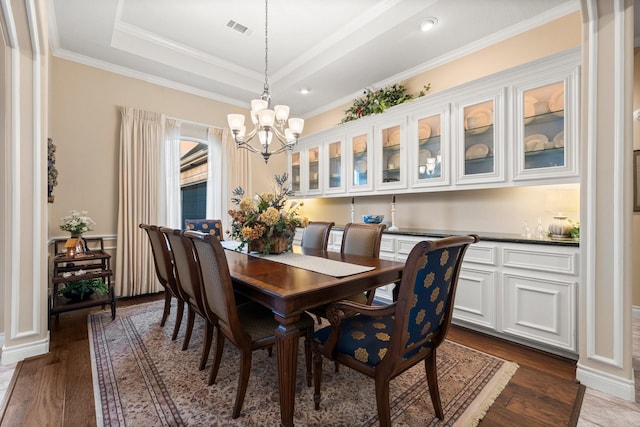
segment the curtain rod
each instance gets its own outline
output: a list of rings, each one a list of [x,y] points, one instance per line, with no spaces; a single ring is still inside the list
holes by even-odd
[[[178,121],[182,123],[198,126],[206,128],[225,129],[220,127],[208,124],[201,123],[188,120],[170,116],[168,115],[164,115],[165,118],[172,119]]]

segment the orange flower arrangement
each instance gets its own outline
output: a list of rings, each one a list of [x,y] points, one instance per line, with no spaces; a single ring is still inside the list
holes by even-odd
[[[232,219],[231,229],[227,232],[232,238],[241,242],[237,250],[241,250],[248,244],[250,251],[254,245],[260,248],[262,253],[270,253],[277,247],[276,240],[284,238],[287,242],[286,249],[290,251],[296,227],[305,227],[308,223],[308,218],[301,216],[298,212],[303,203],[291,202],[287,208],[288,198],[295,195],[287,185],[288,175],[285,173],[281,175],[275,175],[276,186],[273,192],[259,194],[252,199],[246,196],[244,190],[240,187],[234,188],[232,201],[238,208],[227,211]]]

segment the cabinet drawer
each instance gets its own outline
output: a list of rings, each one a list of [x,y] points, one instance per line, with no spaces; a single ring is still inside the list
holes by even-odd
[[[578,253],[565,252],[552,249],[548,249],[543,252],[538,250],[514,248],[509,247],[503,249],[503,266],[509,267],[533,270],[574,275],[578,275]]]
[[[490,265],[497,265],[497,248],[493,246],[487,246],[479,244],[474,244],[469,246],[465,254],[464,259],[464,263],[474,263]]]
[[[384,236],[383,234],[381,241],[381,252],[395,252],[396,248],[395,247],[396,240],[394,237]]]

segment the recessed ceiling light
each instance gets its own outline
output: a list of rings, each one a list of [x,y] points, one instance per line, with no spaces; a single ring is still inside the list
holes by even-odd
[[[304,95],[308,94],[310,91],[310,89],[306,88],[301,88],[299,92]]]
[[[422,32],[427,32],[434,28],[437,24],[438,20],[434,17],[430,17],[423,20],[420,24],[420,28]]]

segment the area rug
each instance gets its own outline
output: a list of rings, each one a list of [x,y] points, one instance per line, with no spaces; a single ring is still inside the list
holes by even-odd
[[[239,354],[232,344],[226,343],[216,385],[206,386],[211,360],[204,371],[197,370],[205,324],[197,321],[188,351],[181,351],[185,324],[176,342],[170,339],[175,317],[175,304],[165,326],[160,328],[163,301],[121,308],[113,322],[108,311],[91,314],[88,319],[97,420],[98,426],[272,426],[280,424],[276,358],[263,350],[254,352],[248,389],[240,417],[233,421],[231,414],[236,392]],[[438,350],[437,361],[441,399],[445,416],[444,423],[435,417],[429,393],[423,364],[418,364],[392,381],[390,398],[393,426],[473,426],[477,424],[517,370],[517,365],[446,340]],[[373,380],[346,367],[336,373],[331,362],[324,362],[321,410],[315,410],[313,404],[313,388],[306,386],[302,339],[299,354],[294,422],[298,426],[378,426]]]

